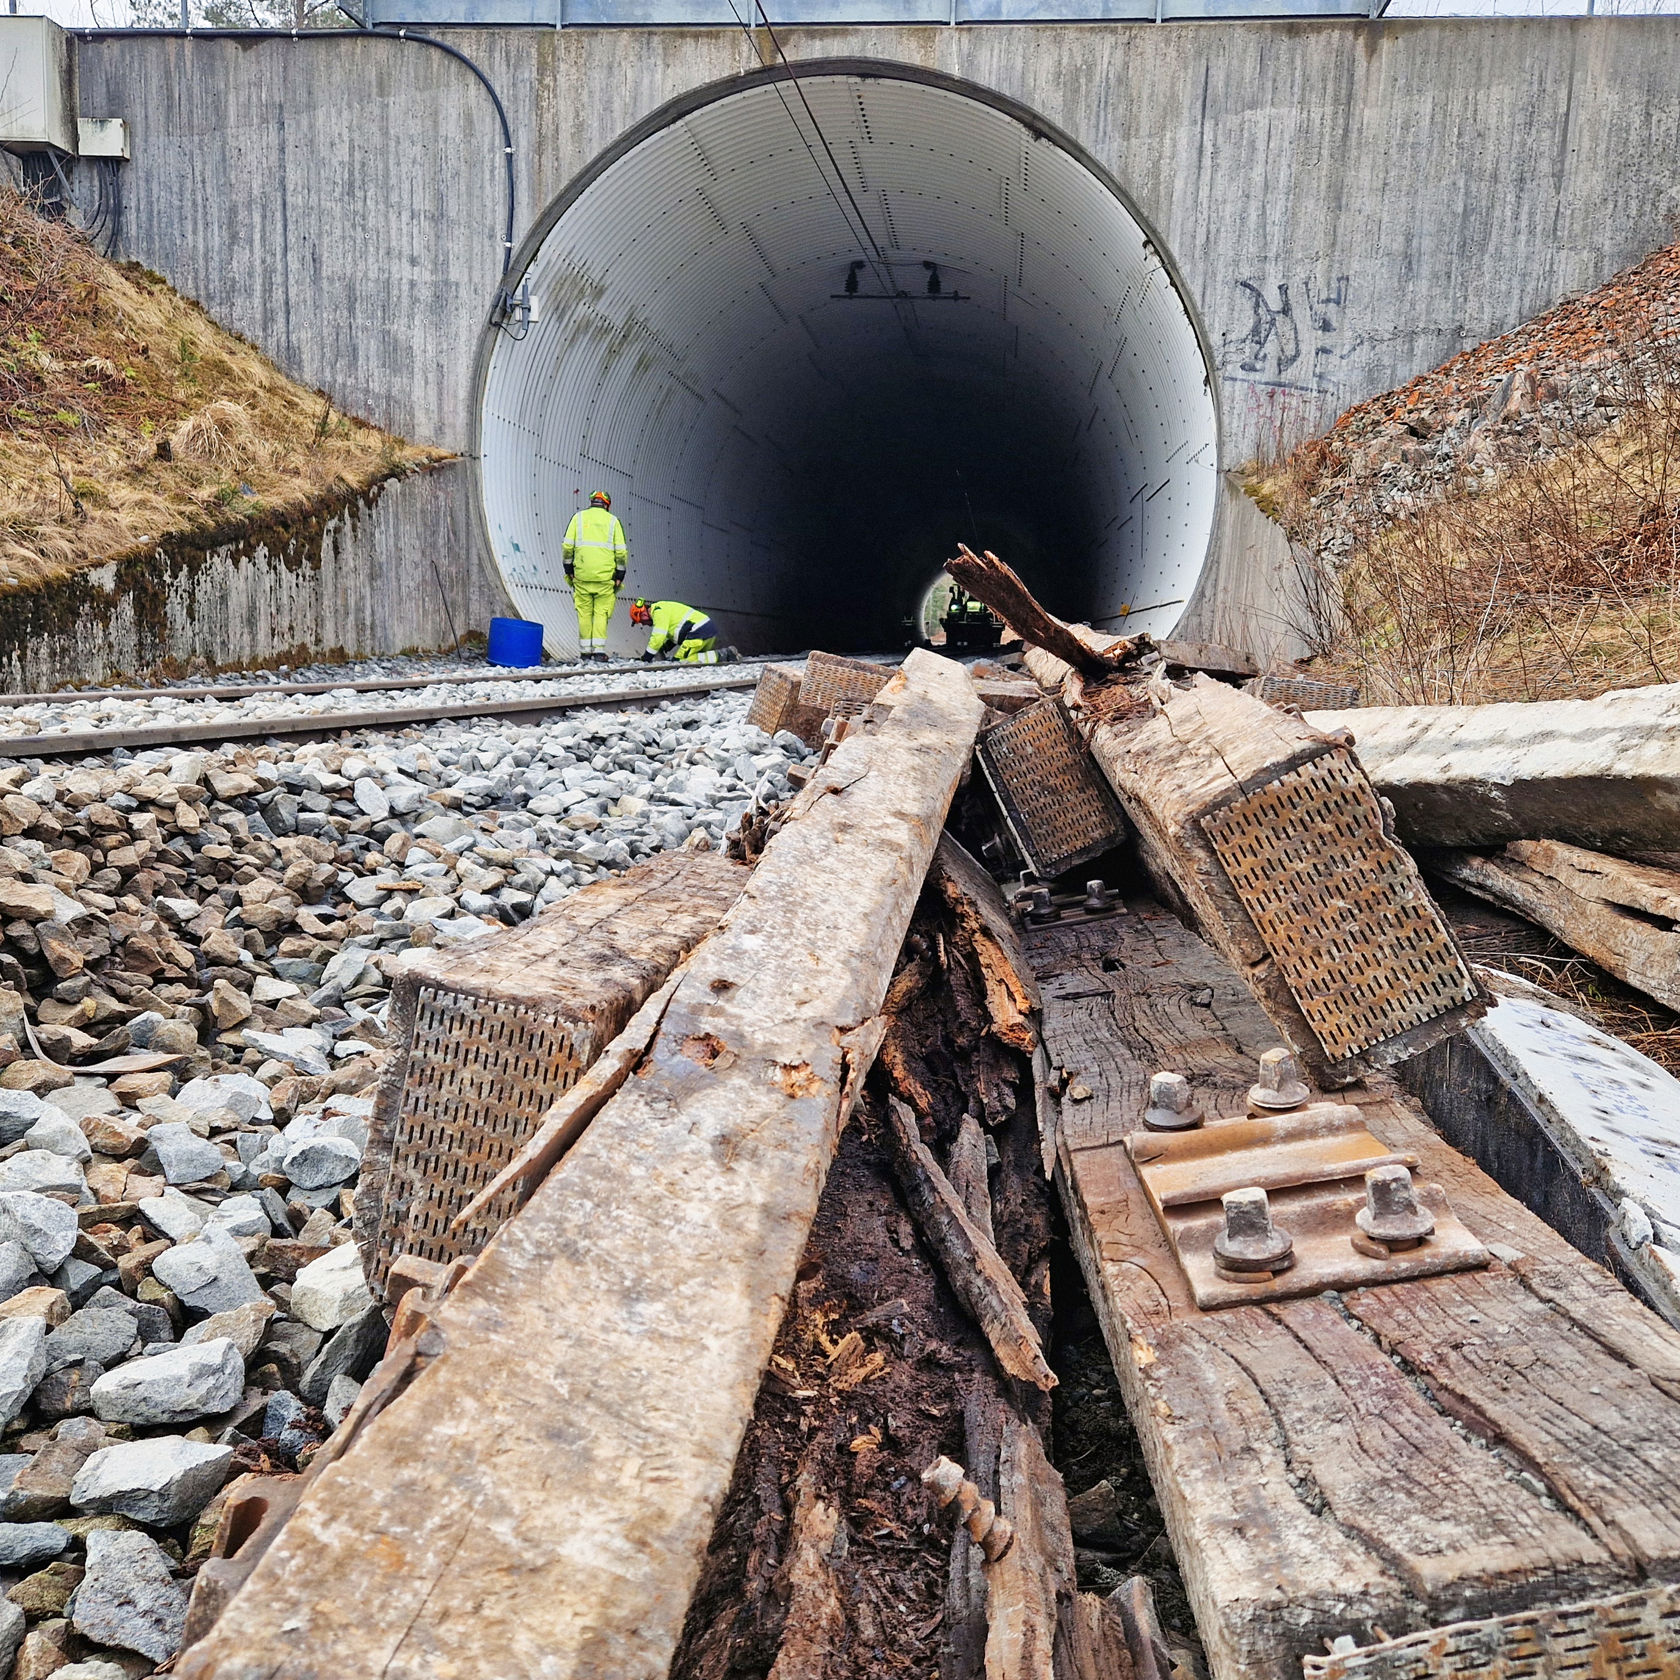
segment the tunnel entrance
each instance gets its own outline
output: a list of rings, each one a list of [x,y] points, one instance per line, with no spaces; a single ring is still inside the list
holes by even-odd
[[[630,541],[629,591],[704,608],[744,651],[900,647],[934,573],[960,540],[1003,554],[1053,610],[1103,626],[1169,631],[1192,593],[1208,547],[1215,506],[1217,419],[1208,362],[1188,304],[1154,241],[1115,188],[1038,123],[974,90],[900,66],[826,63],[731,84],[647,124],[547,211],[515,269],[534,299],[535,319],[492,329],[481,362],[481,507],[493,552],[521,612],[544,623],[550,653],[576,652],[576,626],[559,554],[567,519],[596,488],[609,491]],[[614,647],[627,652],[635,638],[623,612],[614,621]]]

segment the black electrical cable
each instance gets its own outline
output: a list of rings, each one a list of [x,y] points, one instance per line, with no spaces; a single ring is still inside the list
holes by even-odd
[[[220,28],[186,29],[87,29],[74,32],[80,41],[135,36],[188,39],[230,39],[254,42],[372,38],[410,41],[432,47],[459,62],[476,78],[491,100],[501,129],[506,177],[506,213],[501,270],[504,279],[511,266],[515,220],[515,156],[508,116],[498,92],[482,68],[464,52],[435,37],[401,27],[365,26],[357,20],[354,27],[345,29],[277,30]],[[355,15],[340,4],[347,17]]]
[[[825,189],[848,224],[848,232],[855,235],[859,231],[873,254],[868,260],[884,293],[891,295],[897,292],[885,256],[840,169],[828,141],[805,96],[796,72],[788,61],[760,3],[755,4],[803,108],[856,219],[857,227],[853,228],[847,211],[818,160],[809,140],[790,107],[779,82],[776,87],[778,98],[795,132],[800,138]],[[733,0],[728,0],[731,11],[763,68],[771,67],[752,35],[752,28],[742,16]]]
[[[365,26],[357,19],[352,29],[299,30],[283,31],[226,29],[95,30],[77,31],[78,40],[141,35],[180,38],[225,38],[263,42],[276,40],[370,38],[411,41],[435,48],[465,66],[485,90],[494,107],[502,135],[506,177],[506,219],[501,268],[504,283],[511,266],[516,207],[515,190],[515,157],[509,120],[502,99],[482,68],[464,52],[434,37],[399,28],[394,30]],[[460,643],[446,589],[434,555],[430,563],[439,591],[443,610],[456,646]],[[506,309],[506,285],[498,292],[498,313]],[[353,16],[341,3],[340,9]]]
[[[501,273],[505,277],[510,270],[514,247],[515,213],[515,157],[509,120],[502,100],[484,70],[466,54],[436,37],[413,33],[403,26],[392,30],[358,25],[356,35],[411,40],[428,45],[446,54],[467,68],[485,90],[493,104],[502,132],[506,179],[506,219]]]

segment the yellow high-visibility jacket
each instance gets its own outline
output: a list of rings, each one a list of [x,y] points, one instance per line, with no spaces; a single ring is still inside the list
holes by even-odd
[[[563,542],[563,556],[566,566],[572,569],[576,581],[584,583],[602,583],[622,578],[627,564],[627,545],[622,524],[609,510],[592,506],[575,513],[569,523]]]
[[[678,646],[691,639],[704,640],[715,636],[715,627],[707,614],[681,603],[666,601],[649,602],[651,629],[647,651],[652,654],[670,653],[673,657]]]

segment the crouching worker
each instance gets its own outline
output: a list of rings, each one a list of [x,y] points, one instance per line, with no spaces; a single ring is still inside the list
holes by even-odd
[[[715,624],[705,613],[676,602],[638,599],[632,603],[630,616],[633,624],[651,628],[647,648],[641,656],[642,662],[652,662],[657,656],[686,663],[705,664],[733,663],[740,657],[733,646],[718,647]]]

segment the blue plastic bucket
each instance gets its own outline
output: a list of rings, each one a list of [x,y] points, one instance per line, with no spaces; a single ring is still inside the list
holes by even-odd
[[[513,618],[495,617],[490,620],[486,660],[493,665],[516,668],[538,667],[542,662],[544,627],[541,623]]]

